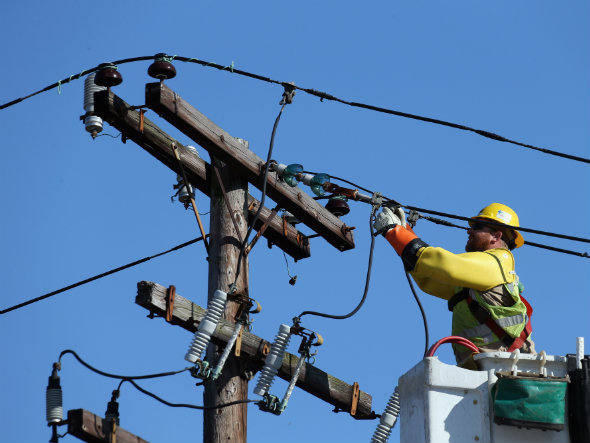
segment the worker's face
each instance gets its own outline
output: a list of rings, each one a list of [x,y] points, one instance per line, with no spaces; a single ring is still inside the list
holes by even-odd
[[[494,235],[496,231],[485,225],[475,221],[468,230],[468,239],[465,248],[466,252],[484,251],[492,248],[496,236]]]

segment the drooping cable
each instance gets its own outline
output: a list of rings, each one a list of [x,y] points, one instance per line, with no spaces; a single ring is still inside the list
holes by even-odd
[[[96,280],[142,263],[188,246],[202,240],[204,237],[199,237],[175,246],[167,250],[151,256],[145,257],[127,264],[96,275],[43,295],[5,309],[0,311],[0,315],[23,307],[42,300],[67,291],[74,288]]]
[[[415,289],[408,272],[404,271],[409,284],[411,290],[420,310],[423,322],[425,334],[425,339],[424,358],[428,352],[429,346],[429,331],[427,319],[424,309],[418,296]]]
[[[205,67],[210,67],[259,80],[269,83],[292,87],[292,88],[320,98],[322,100],[329,100],[355,107],[439,125],[474,133],[489,139],[512,144],[547,154],[585,163],[590,163],[590,159],[561,152],[513,140],[492,132],[471,127],[461,124],[454,123],[443,120],[362,103],[345,100],[324,92],[311,88],[302,88],[286,82],[274,80],[269,77],[234,68],[233,64],[226,66],[189,57],[175,56],[169,57],[170,61],[174,59],[184,62],[196,63]],[[41,93],[61,86],[97,70],[99,66],[91,68],[70,76],[30,94],[0,105],[1,110]],[[156,56],[143,56],[113,61],[113,65],[121,65],[127,63],[154,59]]]
[[[257,402],[257,400],[246,399],[244,400],[238,400],[222,404],[211,406],[200,406],[191,404],[177,403],[172,403],[143,388],[137,384],[133,379],[127,379],[122,382],[129,382],[133,386],[140,392],[156,400],[161,403],[166,405],[170,407],[183,408],[187,408],[201,410],[212,410],[219,409],[234,405],[241,404]]]
[[[186,367],[180,370],[163,372],[162,373],[148,374],[133,376],[112,374],[98,369],[83,360],[74,350],[66,349],[60,353],[58,361],[60,363],[63,356],[69,354],[73,355],[77,361],[88,369],[100,375],[110,378],[130,381],[133,379],[147,379],[163,377],[175,375],[189,370],[192,368],[190,367]]]
[[[237,264],[236,273],[232,287],[236,286],[241,270],[241,265],[245,252],[245,250],[248,244],[249,237],[263,208],[266,197],[267,180],[269,171],[274,144],[274,140],[277,128],[283,111],[287,103],[283,103],[275,120],[271,134],[264,172],[262,187],[262,194],[258,209],[249,226],[241,246]]]
[[[304,311],[296,317],[299,319],[305,315],[311,315],[325,318],[338,319],[346,319],[351,317],[358,312],[363,305],[367,297],[370,283],[375,239],[373,225],[373,220],[378,206],[373,205],[369,219],[369,227],[371,239],[365,283],[363,294],[360,301],[354,309],[348,313],[343,315],[336,315],[323,313],[315,311]]]

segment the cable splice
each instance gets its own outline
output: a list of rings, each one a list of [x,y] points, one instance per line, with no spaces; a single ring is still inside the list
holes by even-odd
[[[323,100],[329,100],[355,107],[439,125],[470,132],[492,140],[508,143],[525,148],[531,149],[542,153],[590,164],[590,159],[536,146],[510,139],[490,131],[478,129],[461,124],[454,123],[443,120],[362,103],[344,100],[330,94],[310,88],[303,88],[290,83],[275,80],[269,77],[234,68],[234,62],[229,67],[197,59],[180,56],[172,57],[179,61],[199,64],[205,67],[210,67],[273,84],[281,85],[286,89],[299,90]],[[56,88],[61,92],[61,86],[99,69],[99,65],[68,77],[27,95],[0,105],[0,110],[4,109],[43,92]],[[157,56],[142,56],[113,61],[112,65],[119,65],[132,62],[148,60],[154,60]]]

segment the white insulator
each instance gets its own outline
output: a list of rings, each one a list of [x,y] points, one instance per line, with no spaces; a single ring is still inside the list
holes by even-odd
[[[188,189],[187,191],[187,187],[184,183],[184,181],[180,175],[177,175],[177,181],[180,185],[178,195],[178,199],[181,203],[186,204],[190,203],[190,198],[193,197],[194,199],[194,191],[192,187],[189,182]]]
[[[268,392],[275,376],[282,363],[285,352],[291,337],[290,326],[281,323],[276,337],[266,358],[264,366],[260,374],[254,393],[263,397]]]
[[[83,104],[86,114],[84,120],[85,128],[94,138],[97,133],[101,132],[103,127],[103,123],[102,119],[94,114],[94,92],[105,90],[105,87],[99,86],[94,83],[95,73],[91,73],[85,78],[84,87],[84,95]]]
[[[99,86],[94,83],[94,80],[96,73],[91,73],[85,78],[84,87],[84,98],[83,105],[86,112],[94,112],[94,93],[100,91],[107,89],[103,86]]]
[[[190,145],[185,145],[186,149],[194,154],[198,157],[199,157],[198,151],[197,150],[194,146]]]
[[[304,184],[309,186],[311,181],[311,180],[314,176],[313,174],[305,173],[301,175],[301,182],[305,183]]]
[[[209,301],[205,317],[203,319],[199,324],[197,331],[195,332],[194,337],[185,356],[185,360],[194,363],[200,359],[201,355],[207,346],[210,340],[212,335],[215,330],[224,311],[227,298],[227,293],[220,290],[216,290],[213,296]]]
[[[385,410],[381,416],[380,421],[375,431],[371,440],[371,443],[385,443],[389,438],[392,429],[395,425],[400,411],[400,399],[398,387],[396,386],[394,392],[390,398]]]
[[[46,391],[46,419],[48,423],[53,423],[62,421],[63,417],[63,407],[62,392],[61,388],[48,388]]]

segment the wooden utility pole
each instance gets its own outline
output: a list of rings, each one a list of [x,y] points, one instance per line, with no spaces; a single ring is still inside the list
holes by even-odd
[[[216,290],[228,291],[236,276],[240,246],[240,239],[245,239],[247,228],[247,210],[248,182],[226,165],[213,158],[212,167],[217,167],[226,193],[227,205],[219,183],[215,179],[211,179],[209,272],[208,289],[208,299],[211,299]],[[247,442],[247,404],[244,403],[218,409],[206,410],[204,414],[204,443]],[[216,381],[209,380],[205,382],[204,405],[208,407],[235,401],[248,399],[248,381],[242,377],[243,367],[239,358],[231,353],[220,376]],[[240,273],[236,285],[236,294],[248,295],[248,258],[244,256],[241,262]],[[240,304],[228,299],[223,317],[229,321],[233,321]],[[210,344],[207,350],[207,361],[214,362],[218,359],[220,353],[216,345]],[[233,211],[239,232],[237,234],[227,207]]]

